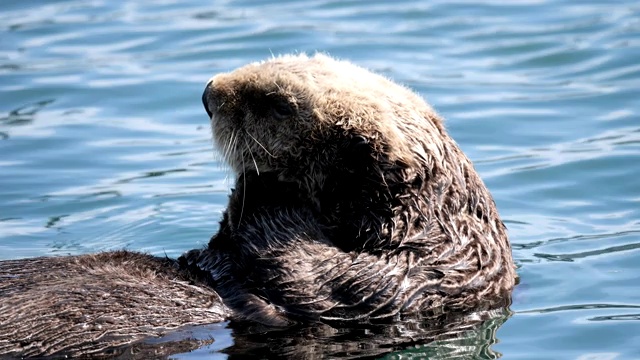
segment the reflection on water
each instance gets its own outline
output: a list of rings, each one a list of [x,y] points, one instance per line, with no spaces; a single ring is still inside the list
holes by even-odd
[[[392,359],[435,358],[494,359],[502,356],[490,347],[497,341],[496,332],[511,314],[508,310],[497,310],[489,313],[477,314],[464,318],[451,317],[427,320],[420,322],[408,322],[390,325],[371,325],[358,328],[334,328],[328,325],[318,325],[312,328],[295,328],[284,331],[267,331],[260,327],[248,327],[232,326],[234,338],[234,345],[222,351],[232,358],[276,357],[298,359],[307,359],[321,356],[327,358],[381,358]]]
[[[312,327],[296,327],[285,329],[275,329],[257,325],[229,323],[187,327],[159,338],[144,341],[113,349],[112,354],[122,357],[141,359],[182,353],[197,357],[216,358],[224,356],[230,359],[265,358],[307,359],[313,358],[404,359],[496,359],[503,356],[490,348],[498,341],[496,333],[502,324],[512,315],[509,310],[496,310],[463,318],[432,319],[420,322],[409,322],[381,325],[366,325],[356,328],[335,327],[325,324],[316,324]],[[225,325],[233,330],[233,340],[224,332]]]
[[[4,116],[0,116],[0,129],[6,128],[8,130],[0,131],[0,139],[5,140],[9,138],[9,127],[25,125],[28,125],[33,122],[37,112],[49,104],[54,102],[54,100],[43,100],[45,101],[40,101],[33,104],[23,106],[13,110],[9,111],[8,115]]]

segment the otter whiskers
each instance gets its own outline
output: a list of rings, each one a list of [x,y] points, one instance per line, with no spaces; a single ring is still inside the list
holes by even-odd
[[[237,149],[238,135],[236,131],[232,130],[228,138],[228,142],[227,140],[221,150],[223,160],[228,164],[233,165],[235,163],[232,158],[232,155],[235,155],[237,153]]]
[[[264,146],[253,136],[248,132],[246,131],[244,132],[259,145],[267,154],[273,158],[277,158],[278,157],[274,155],[267,150],[265,146]]]
[[[239,227],[241,223],[244,211],[245,206],[246,192],[246,172],[244,156],[242,156],[242,175],[244,179],[243,184],[243,186],[242,201],[240,214],[237,226]],[[246,139],[245,142],[246,144]]]
[[[254,164],[256,171],[257,175],[260,175],[260,172],[257,163],[249,145],[245,138],[245,144]]]

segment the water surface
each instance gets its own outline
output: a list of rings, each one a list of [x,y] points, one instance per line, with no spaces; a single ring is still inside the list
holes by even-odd
[[[509,320],[484,325],[474,336],[425,344],[391,354],[389,358],[429,357],[446,359],[460,357],[536,359],[640,359],[640,5],[634,1],[591,2],[587,1],[330,1],[41,1],[3,1],[0,5],[0,259],[84,253],[124,248],[175,257],[186,250],[204,245],[215,231],[233,177],[212,149],[206,115],[199,98],[209,76],[280,53],[321,51],[353,61],[411,87],[429,100],[446,119],[449,131],[472,160],[489,187],[508,226],[521,278]],[[234,343],[234,333],[220,325],[211,331],[215,344],[177,358],[227,357],[219,352]]]

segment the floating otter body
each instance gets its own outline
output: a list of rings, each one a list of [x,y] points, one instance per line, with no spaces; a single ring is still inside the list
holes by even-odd
[[[216,292],[205,284],[199,283],[178,268],[176,261],[125,251],[119,251],[90,255],[59,257],[44,257],[0,262],[0,356],[10,354],[17,357],[46,356],[60,357],[95,356],[112,357],[128,353],[129,358],[142,358],[156,357],[163,354],[160,346],[147,352],[141,340],[162,335],[192,325],[209,324],[225,320],[228,312]],[[203,345],[187,336],[170,345],[174,349],[189,350]]]
[[[176,262],[154,258],[147,260],[152,271],[174,275],[161,277],[159,288],[169,289],[174,278],[183,281],[176,292],[188,293],[185,286],[193,286],[194,296],[177,296],[188,299],[172,323],[194,324],[219,321],[228,316],[274,327],[318,322],[343,324],[391,322],[497,308],[507,305],[516,276],[507,235],[489,192],[462,151],[447,134],[440,118],[423,100],[409,90],[354,65],[321,55],[312,56],[283,56],[213,77],[202,96],[219,149],[238,176],[219,230],[205,249],[190,250]],[[26,308],[19,320],[26,323],[39,316],[33,307],[18,308],[15,301],[6,305],[6,294],[30,303],[31,297],[45,293],[65,299],[73,297],[58,288],[53,278],[18,271],[19,266],[35,260],[18,260],[10,266],[0,264],[5,276],[26,278],[0,288],[3,312],[10,312],[0,327],[0,355],[7,337],[3,333],[18,328],[16,314]],[[74,303],[68,311],[98,313],[102,310],[95,291],[114,290],[142,275],[136,270],[123,282],[100,282],[78,275],[78,291],[90,291],[86,303]],[[140,310],[144,304],[123,297],[107,305],[115,308],[116,301],[155,320],[162,317]],[[116,334],[139,333],[145,318],[129,324],[126,316],[114,328],[128,328]],[[78,344],[67,340],[64,330],[50,333],[65,350],[78,348]],[[73,264],[79,258],[60,258],[61,270],[81,274]],[[15,353],[27,348],[28,337],[23,342],[4,347]],[[107,264],[115,254],[109,253],[90,261]],[[96,322],[73,318],[65,324]],[[129,290],[131,299],[143,288]],[[133,271],[125,266],[117,265],[119,271]],[[214,299],[207,308],[205,299]]]

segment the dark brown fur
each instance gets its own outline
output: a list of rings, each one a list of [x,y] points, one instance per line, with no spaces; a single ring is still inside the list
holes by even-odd
[[[250,65],[212,78],[203,97],[218,145],[239,177],[219,234],[213,238],[207,250],[189,252],[181,261],[207,277],[237,316],[272,325],[287,325],[297,321],[364,322],[398,320],[406,316],[436,316],[443,313],[485,309],[506,305],[516,277],[507,235],[490,194],[466,157],[447,134],[438,115],[415,94],[379,76],[348,63],[318,55],[309,59],[305,56],[288,56]]]
[[[194,283],[187,274],[179,270],[174,260],[158,258],[142,254],[123,251],[68,257],[47,257],[0,262],[0,355],[29,356],[77,356],[112,357],[137,348],[136,353],[145,347],[150,351],[136,354],[130,353],[128,357],[144,358],[143,354],[157,356],[171,348],[184,351],[199,347],[202,343],[183,338],[172,344],[164,343],[151,350],[152,346],[137,343],[146,338],[159,336],[189,325],[206,324],[225,320],[226,310],[217,294],[203,284]]]

